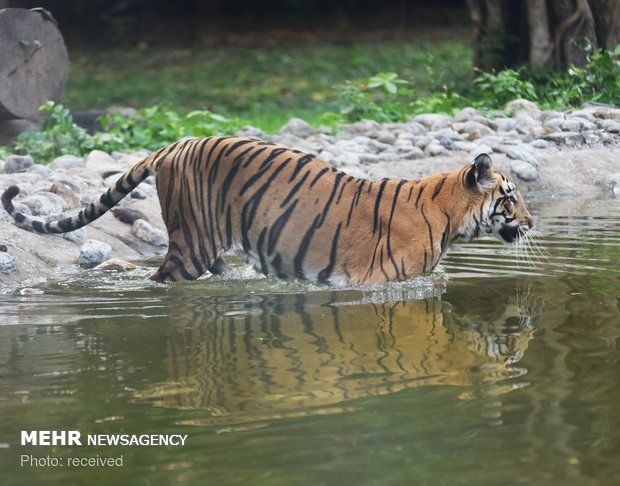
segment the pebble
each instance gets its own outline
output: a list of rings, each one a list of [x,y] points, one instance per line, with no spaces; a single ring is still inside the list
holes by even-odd
[[[107,153],[99,150],[93,150],[87,155],[85,163],[85,168],[92,170],[101,177],[105,178],[113,174],[121,173],[125,171],[125,167],[119,164]]]
[[[266,140],[268,137],[264,132],[259,129],[255,127],[250,125],[245,125],[235,134],[239,136],[244,136],[258,139],[262,140]]]
[[[136,220],[140,219],[148,222],[148,218],[142,211],[125,206],[121,206],[112,209],[111,211],[115,218],[124,223],[133,225]]]
[[[432,144],[427,145],[424,150],[424,154],[428,156],[435,156],[443,154],[447,152],[447,150],[444,146],[437,143],[430,143]]]
[[[5,274],[9,274],[15,271],[17,267],[15,257],[5,252],[0,252],[0,272]]]
[[[5,159],[4,164],[3,171],[8,174],[19,173],[24,172],[34,164],[33,158],[29,155],[11,155]]]
[[[124,271],[136,269],[136,265],[121,259],[115,258],[111,258],[97,265],[95,269],[101,270],[112,271]]]
[[[418,147],[412,146],[410,149],[399,151],[399,156],[405,159],[411,160],[423,158],[424,156],[424,151]]]
[[[317,133],[317,130],[312,127],[305,121],[301,119],[297,118],[291,118],[287,123],[280,128],[279,133],[282,134],[291,134],[302,138],[306,138],[311,136]]]
[[[511,101],[506,105],[505,110],[508,112],[517,112],[522,110],[527,111],[533,113],[540,113],[540,108],[534,103],[528,100],[524,99],[516,99]]]
[[[389,144],[393,144],[396,140],[396,136],[394,133],[387,130],[380,130],[380,131],[373,133],[372,139],[373,138],[382,143]]]
[[[525,161],[534,167],[538,167],[538,161],[534,155],[528,149],[527,145],[518,145],[514,146],[505,146],[503,151],[506,155],[512,159]]]
[[[163,231],[158,229],[148,222],[142,219],[138,219],[133,224],[131,232],[137,238],[145,242],[156,246],[163,247],[167,246],[168,242],[167,234]]]
[[[454,120],[457,122],[463,122],[471,120],[475,117],[481,114],[480,113],[479,111],[475,109],[470,107],[466,107],[459,112],[455,115]]]
[[[48,166],[51,169],[55,171],[62,170],[77,168],[82,168],[85,162],[84,158],[71,155],[62,155],[53,160]]]
[[[68,208],[72,208],[77,207],[80,203],[80,199],[74,191],[67,186],[60,182],[53,182],[50,188],[50,192],[55,194],[62,198],[65,202]]]
[[[513,172],[521,179],[525,181],[532,181],[538,179],[538,172],[536,168],[529,163],[521,160],[511,160],[510,166]]]
[[[19,295],[23,296],[40,295],[44,294],[44,291],[40,289],[28,287],[26,287],[19,290]]]
[[[435,130],[448,127],[452,124],[453,120],[452,118],[446,115],[438,114],[423,114],[417,116],[413,118],[413,122],[418,123],[430,129]]]
[[[83,268],[91,268],[96,266],[108,259],[111,258],[112,250],[111,246],[108,244],[99,240],[89,239],[82,245],[78,259],[78,264]]]
[[[584,142],[584,137],[580,133],[576,132],[554,132],[543,135],[543,139],[556,143],[571,146],[575,146]]]
[[[35,216],[44,216],[62,213],[65,208],[65,204],[63,199],[55,194],[49,193],[40,193],[31,195],[19,201],[30,209],[30,213]]]
[[[477,156],[481,154],[491,154],[493,153],[493,149],[487,145],[485,144],[479,144],[469,152],[474,156]]]

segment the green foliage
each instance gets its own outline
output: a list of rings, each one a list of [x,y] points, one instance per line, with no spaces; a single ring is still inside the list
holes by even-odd
[[[46,163],[63,154],[71,154],[82,157],[95,149],[111,152],[117,150],[147,149],[154,150],[184,137],[198,137],[216,134],[230,134],[238,130],[243,124],[242,120],[229,118],[206,111],[196,111],[183,115],[171,110],[156,106],[140,110],[133,116],[127,117],[117,113],[109,114],[100,121],[104,130],[91,135],[74,123],[69,110],[62,105],[52,102],[48,102],[40,108],[47,116],[40,131],[29,130],[20,134],[13,148],[15,153],[29,153],[37,162]]]
[[[495,73],[483,73],[474,80],[475,90],[471,97],[485,107],[491,109],[502,108],[506,102],[516,98],[523,98],[536,102],[543,107],[559,109],[579,106],[586,101],[595,101],[612,104],[617,104],[620,99],[620,45],[613,51],[604,50],[594,53],[588,53],[586,66],[582,68],[572,66],[567,73],[547,72],[537,71],[531,68],[524,68],[517,70],[508,69]]]
[[[231,134],[240,129],[245,123],[240,119],[224,117],[206,110],[195,111],[182,115],[177,112],[157,106],[150,107],[140,110],[133,116],[127,117],[117,113],[109,114],[100,121],[105,133],[114,140],[122,140],[123,148],[130,149],[144,148],[155,150],[172,142],[184,137],[202,137],[217,134]]]
[[[613,52],[605,50],[589,55],[587,65],[583,68],[571,67],[566,75],[547,76],[542,78],[541,83],[544,88],[543,92],[544,96],[543,101],[546,106],[578,106],[584,101],[594,101],[612,104],[617,104],[620,99],[620,44]]]
[[[24,131],[10,150],[0,147],[0,157],[4,158],[11,152],[31,154],[37,162],[47,162],[62,154],[84,155],[94,149],[108,151],[144,148],[154,150],[181,138],[233,133],[248,122],[268,132],[276,130],[290,117],[298,116],[312,123],[332,126],[367,119],[383,122],[400,122],[421,113],[454,113],[467,105],[484,110],[502,109],[509,100],[525,97],[545,108],[563,109],[580,105],[587,100],[617,105],[620,98],[620,45],[613,51],[589,52],[587,66],[581,68],[573,67],[566,73],[536,71],[530,68],[509,69],[496,73],[481,73],[474,79],[468,76],[467,66],[471,61],[471,52],[448,42],[438,48],[426,45],[419,49],[394,45],[370,48],[358,47],[321,47],[308,50],[308,56],[292,56],[284,49],[275,53],[259,50],[221,53],[209,63],[193,65],[194,57],[186,59],[188,67],[180,70],[171,67],[152,78],[148,68],[141,67],[140,75],[130,70],[135,66],[128,62],[127,73],[138,79],[149,78],[138,86],[119,78],[114,71],[101,73],[101,79],[110,79],[114,90],[108,101],[124,102],[144,89],[151,90],[145,100],[170,90],[172,103],[180,99],[178,111],[157,104],[139,110],[131,117],[112,112],[101,121],[102,131],[92,135],[75,125],[68,107],[50,102],[42,107],[47,116],[41,131]],[[196,92],[202,103],[216,110],[185,111],[182,106],[196,106]],[[243,113],[250,121],[224,115],[231,112]],[[204,82],[204,72],[210,72],[209,83]],[[132,62],[139,67],[141,60],[138,56]],[[392,71],[380,71],[389,65]],[[216,78],[223,71],[225,79]],[[199,91],[208,84],[209,91]],[[219,66],[227,69],[205,69]]]
[[[368,89],[374,89],[378,88],[384,90],[386,94],[390,94],[394,95],[398,93],[399,85],[408,84],[408,81],[398,78],[398,74],[394,72],[380,72],[373,76],[368,79]]]
[[[46,112],[47,116],[40,131],[28,130],[20,134],[14,146],[14,151],[18,153],[28,153],[38,161],[48,161],[62,154],[80,155],[94,148],[93,138],[82,128],[74,124],[72,117],[68,109],[61,105],[49,101],[39,109]]]
[[[534,84],[525,77],[522,72],[511,69],[507,69],[496,73],[483,73],[475,79],[476,96],[482,104],[491,107],[500,107],[504,105],[508,102],[517,98],[523,98],[536,102],[538,98]]]

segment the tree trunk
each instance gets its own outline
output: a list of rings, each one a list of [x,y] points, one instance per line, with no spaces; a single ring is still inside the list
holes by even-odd
[[[36,119],[39,115],[38,107],[50,100],[57,100],[62,93],[68,74],[69,63],[67,51],[61,34],[49,12],[42,9],[29,10],[9,8],[0,10],[0,121],[15,118]]]
[[[475,24],[474,39],[474,59],[475,67],[484,71],[499,70],[528,63],[535,66],[565,70],[572,65],[583,67],[588,61],[588,54],[600,48],[612,50],[620,43],[620,0],[528,0],[524,3],[506,0],[467,0],[470,15]]]

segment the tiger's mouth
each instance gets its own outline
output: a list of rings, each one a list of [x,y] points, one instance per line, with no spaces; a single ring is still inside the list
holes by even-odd
[[[499,234],[503,241],[507,243],[513,243],[517,241],[526,235],[530,228],[526,225],[517,225],[511,226],[505,225],[499,230]]]

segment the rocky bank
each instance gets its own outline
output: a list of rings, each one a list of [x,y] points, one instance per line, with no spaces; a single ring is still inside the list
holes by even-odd
[[[337,131],[313,128],[302,120],[292,119],[275,135],[267,135],[253,127],[246,127],[238,133],[260,138],[316,154],[351,175],[373,179],[387,177],[416,179],[435,172],[452,170],[470,161],[481,152],[490,154],[497,169],[516,179],[523,193],[551,197],[574,194],[620,194],[620,108],[593,104],[571,112],[543,111],[530,101],[514,100],[505,109],[513,116],[500,112],[485,115],[472,108],[466,108],[453,117],[436,114],[420,115],[406,123],[380,123],[368,120],[341,127]],[[27,287],[39,284],[56,275],[101,271],[101,263],[107,271],[128,269],[127,260],[139,264],[150,258],[162,257],[166,250],[167,242],[153,178],[149,178],[120,203],[117,208],[83,229],[62,236],[39,235],[16,228],[4,210],[0,210],[0,292],[15,291],[28,292]],[[95,150],[84,158],[64,154],[46,166],[35,163],[30,156],[12,156],[0,162],[0,192],[14,183],[22,190],[14,204],[23,212],[46,219],[63,212],[74,212],[95,199],[125,171],[149,152],[107,154]]]

